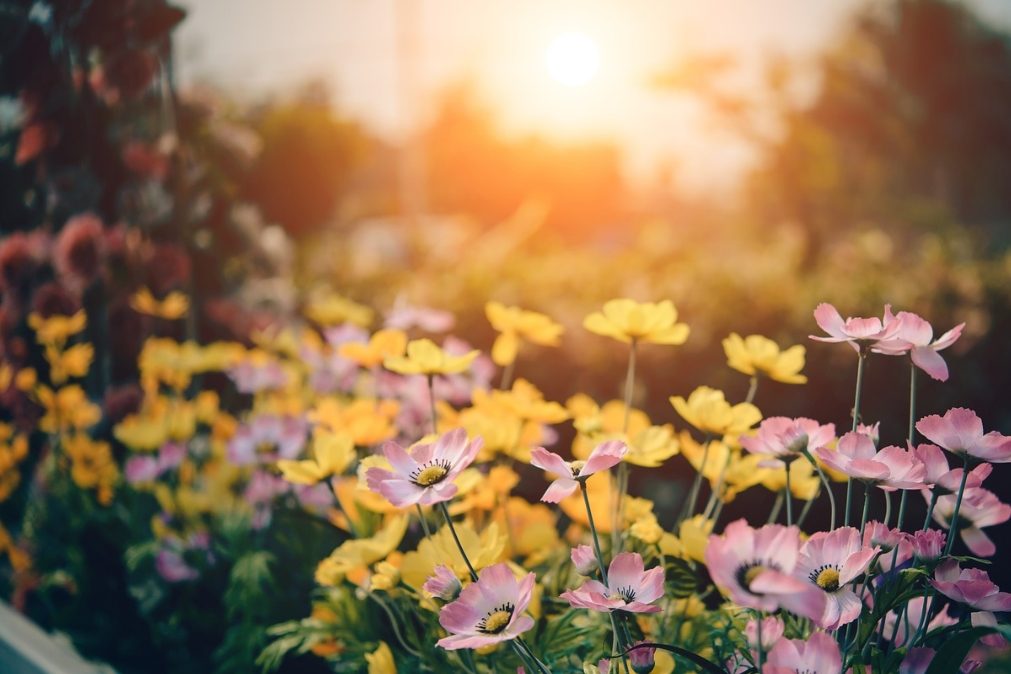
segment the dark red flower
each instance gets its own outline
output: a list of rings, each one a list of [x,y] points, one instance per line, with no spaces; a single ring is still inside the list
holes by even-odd
[[[68,290],[57,282],[48,282],[39,287],[35,292],[32,301],[32,311],[39,314],[44,318],[48,318],[54,315],[73,315],[81,308],[79,303]]]
[[[74,217],[67,221],[57,239],[54,251],[54,263],[58,273],[71,283],[75,285],[85,286],[95,278],[100,270],[104,254],[104,230],[101,220],[93,214],[85,213]]]

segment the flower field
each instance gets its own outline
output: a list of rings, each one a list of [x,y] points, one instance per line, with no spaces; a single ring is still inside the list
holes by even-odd
[[[173,38],[188,12],[160,0],[137,2],[37,2],[0,11],[4,45],[0,73],[0,599],[89,658],[118,672],[584,674],[932,674],[1005,672],[1011,665],[1011,545],[1006,534],[1011,518],[1011,413],[1002,393],[1011,382],[1011,255],[1002,191],[965,167],[901,182],[921,161],[912,135],[895,143],[912,155],[870,156],[857,132],[833,127],[839,73],[826,65],[821,102],[781,116],[785,130],[732,206],[701,198],[652,199],[570,170],[600,160],[598,154],[465,131],[462,111],[427,130],[430,210],[418,210],[386,175],[391,149],[307,95],[296,104],[245,106],[222,91],[178,88]],[[850,37],[905,45],[932,16],[971,46],[1005,44],[960,4],[894,2],[894,23],[865,12]],[[597,66],[593,42],[566,34],[552,48],[550,68],[561,84],[583,86]],[[452,148],[494,145],[503,173],[453,164]],[[542,163],[520,197],[504,191],[529,156]],[[876,128],[882,139],[914,127],[915,117]],[[577,186],[578,199],[553,181],[556,171]],[[938,120],[976,118],[927,108]],[[319,176],[347,178],[340,190]]]

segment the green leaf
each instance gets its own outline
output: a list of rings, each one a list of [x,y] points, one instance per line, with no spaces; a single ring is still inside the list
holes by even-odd
[[[1001,625],[997,627],[977,627],[950,636],[938,650],[930,664],[925,674],[950,674],[958,671],[962,663],[975,643],[981,638],[990,634],[999,633],[1006,638],[1011,637],[1011,626]]]
[[[666,578],[666,586],[669,595],[679,599],[690,597],[698,591],[698,580],[694,571],[686,561],[676,558],[672,558],[667,561]]]

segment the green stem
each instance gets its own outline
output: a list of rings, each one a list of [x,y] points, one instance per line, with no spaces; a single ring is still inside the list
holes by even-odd
[[[606,586],[607,582],[607,572],[592,512],[592,510],[585,481],[580,480],[579,483],[583,498],[590,530],[594,545],[595,553],[601,575],[602,581]]]
[[[960,508],[969,471],[969,465],[968,456],[963,453],[963,471],[956,499],[954,509],[950,521],[947,544],[945,550],[945,556],[950,555],[953,548],[958,529]]]
[[[768,519],[767,520],[767,524],[771,524],[775,522],[782,508],[784,500],[784,496],[783,491],[779,491],[776,496],[775,500]]]
[[[760,672],[763,668],[765,652],[764,654],[764,646],[762,642],[762,616],[760,612],[756,612],[755,615],[756,619],[757,637],[757,644],[756,644],[758,659],[758,668]]]
[[[499,388],[504,391],[510,389],[515,369],[515,358],[508,364],[507,364],[503,370]]]
[[[416,504],[416,511],[423,530],[424,530],[425,536],[427,538],[431,536],[431,532],[424,514],[420,504]]]
[[[883,523],[886,529],[889,525],[891,514],[892,505],[891,498],[891,491],[883,490],[885,498],[885,511]]]
[[[757,374],[751,377],[748,391],[746,397],[745,402],[749,403],[753,402],[758,390],[759,378]]]
[[[791,490],[790,468],[789,464],[784,463],[785,469],[785,476],[786,482],[785,495],[787,519],[787,525],[788,527],[793,525],[793,500]]]
[[[932,492],[931,499],[929,504],[927,510],[924,522],[921,530],[926,531],[929,527],[930,522],[932,518],[932,514],[938,498],[937,485]]]
[[[835,497],[828,479],[823,470],[811,454],[806,450],[804,450],[804,456],[811,464],[817,473],[830,502],[830,527],[829,531],[834,531],[836,523],[836,504]],[[801,525],[804,518],[802,514],[801,521]]]
[[[705,438],[702,459],[701,463],[695,477],[687,499],[678,520],[679,523],[685,519],[690,518],[694,513],[704,471],[707,464],[710,446],[710,434],[707,433]]]
[[[615,497],[613,501],[612,534],[612,552],[621,548],[621,531],[623,520],[626,493],[628,488],[629,472],[629,465],[623,461],[618,466],[617,488]],[[627,443],[627,437],[635,379],[637,344],[636,338],[632,338],[630,342],[629,354],[624,389],[624,407],[622,429],[622,433]]]
[[[865,347],[861,344],[858,356],[858,364],[855,389],[851,431],[856,432],[859,423],[863,381],[865,362],[867,356]],[[852,498],[853,484],[852,478],[847,481],[846,505],[844,515],[844,526],[849,526],[850,520],[850,506]]]
[[[437,434],[438,432],[437,423],[438,417],[437,419],[436,401],[434,387],[434,374],[427,374],[427,380],[429,392],[430,412],[431,417],[432,433]]]
[[[870,500],[871,488],[871,484],[865,484],[864,502],[861,518],[860,533],[862,538],[868,517]]]
[[[468,569],[472,581],[476,582],[478,579],[478,575],[471,562],[459,538],[447,508],[444,502],[439,502],[438,506],[450,530],[457,547]]]

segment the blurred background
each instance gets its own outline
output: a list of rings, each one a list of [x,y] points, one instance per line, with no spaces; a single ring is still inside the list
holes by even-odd
[[[666,399],[707,383],[742,401],[748,380],[727,368],[720,340],[733,331],[808,346],[808,386],[763,383],[755,402],[765,415],[808,416],[847,427],[856,361],[849,348],[812,342],[814,306],[831,301],[846,315],[881,315],[885,303],[926,316],[938,334],[965,321],[964,336],[945,354],[953,375],[945,384],[920,377],[919,416],[962,405],[977,410],[988,429],[1010,434],[1011,328],[1011,4],[1002,0],[739,0],[681,1],[249,0],[64,2],[0,4],[0,212],[0,282],[6,292],[0,331],[6,354],[18,354],[20,316],[76,303],[108,316],[107,331],[88,325],[103,380],[89,383],[98,391],[134,382],[143,335],[127,292],[143,285],[160,298],[177,288],[191,298],[188,318],[158,330],[175,338],[249,340],[256,330],[299,322],[312,299],[333,292],[381,310],[422,305],[453,311],[456,334],[487,351],[494,337],[483,307],[491,299],[547,313],[567,327],[561,349],[524,352],[516,369],[556,401],[584,391],[599,401],[620,397],[626,350],[580,328],[583,317],[613,297],[674,301],[692,334],[683,348],[643,347],[634,401],[656,422],[682,426]],[[101,262],[115,270],[105,283],[68,291],[65,270],[97,263],[73,257],[43,265],[32,247],[35,233],[58,236],[72,215],[94,212],[106,226]],[[902,444],[906,434],[908,372],[906,360],[881,357],[868,364],[863,420],[881,422],[882,444]],[[661,521],[669,526],[693,471],[677,457],[664,468],[664,480],[633,481],[633,490],[655,499]],[[748,493],[726,508],[731,518],[772,502],[772,495]],[[986,486],[1011,500],[1011,472],[998,466]],[[1011,568],[997,563],[991,573],[1004,588],[1011,584]],[[997,536],[999,561],[1011,554],[1007,536]],[[914,498],[911,519],[923,517],[924,505]],[[825,525],[828,513],[814,511],[812,524]]]

